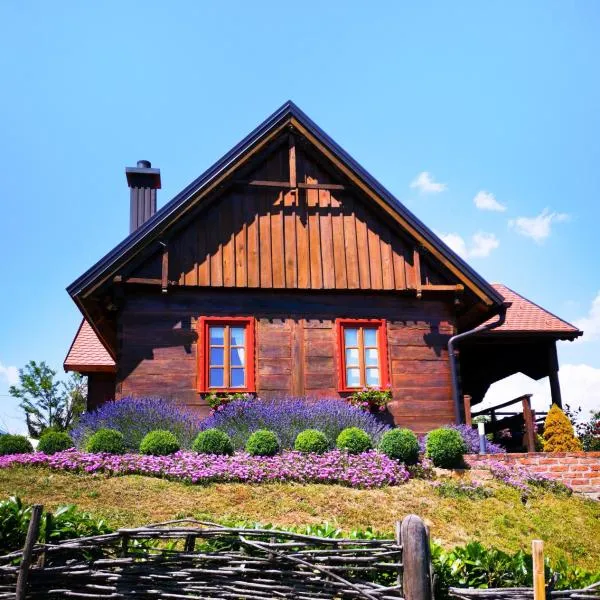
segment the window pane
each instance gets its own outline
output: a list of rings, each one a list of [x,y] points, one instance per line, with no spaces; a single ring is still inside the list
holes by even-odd
[[[224,387],[224,372],[223,368],[211,368],[209,371],[209,387]]]
[[[222,366],[224,363],[224,353],[223,348],[211,348],[210,351],[210,363],[209,361],[210,366]]]
[[[369,348],[365,350],[365,366],[378,366],[378,348]]]
[[[380,386],[379,370],[378,368],[370,368],[366,370],[366,386]]]
[[[245,348],[231,348],[230,361],[231,366],[245,366]]]
[[[367,329],[364,329],[364,346],[377,346],[377,329],[371,328]]]
[[[231,338],[230,342],[232,346],[245,346],[245,329],[242,327],[231,327]]]
[[[245,387],[245,375],[244,377],[245,370],[242,368],[231,368],[231,388],[240,387]]]
[[[350,367],[351,366],[358,366],[359,364],[359,353],[358,349],[349,349],[347,350],[346,351],[346,366]]]
[[[344,328],[344,333],[345,345],[346,347],[353,346],[358,346],[358,330],[355,328]]]
[[[347,368],[346,371],[346,383],[348,387],[360,387],[360,370],[356,368]]]
[[[210,341],[210,345],[224,345],[224,327],[218,326],[210,326],[209,329]]]

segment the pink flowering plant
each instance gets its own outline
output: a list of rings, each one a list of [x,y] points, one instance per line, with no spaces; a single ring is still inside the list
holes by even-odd
[[[224,409],[226,405],[234,401],[245,402],[251,402],[254,398],[253,394],[239,392],[235,393],[221,393],[211,392],[204,397],[206,401],[213,413]]]
[[[0,469],[15,466],[38,466],[63,471],[88,474],[101,474],[112,476],[136,474],[186,482],[194,484],[206,484],[214,482],[231,482],[254,483],[287,482],[337,484],[359,488],[374,488],[399,485],[409,480],[409,473],[403,465],[376,450],[354,455],[335,449],[321,455],[289,451],[270,457],[252,456],[245,452],[238,452],[231,456],[218,456],[182,451],[166,456],[156,456],[133,454],[116,455],[87,453],[72,449],[50,455],[39,452],[28,454],[0,456]]]
[[[392,393],[390,389],[382,389],[378,387],[364,387],[363,389],[352,394],[348,399],[351,405],[362,409],[366,411],[375,412],[381,412],[385,411],[387,405],[392,399]]]

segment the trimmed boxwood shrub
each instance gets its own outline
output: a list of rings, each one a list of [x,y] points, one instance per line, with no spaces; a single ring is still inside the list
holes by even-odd
[[[372,448],[372,441],[369,435],[362,429],[355,427],[350,427],[341,431],[337,438],[336,443],[338,449],[346,451],[351,454],[359,454]]]
[[[180,445],[176,436],[172,432],[165,430],[154,430],[145,435],[140,444],[140,448],[139,449],[141,454],[159,456],[164,456],[172,454],[180,450]]]
[[[100,453],[123,454],[125,451],[125,447],[123,434],[113,429],[103,428],[97,431],[89,437],[85,446],[85,451],[92,453]]]
[[[52,431],[47,431],[41,435],[37,449],[37,450],[50,455],[66,450],[73,447],[74,443],[71,437],[66,432]]]
[[[19,454],[24,454],[33,452],[33,448],[31,443],[24,435],[2,434],[0,437],[0,455]]]
[[[432,460],[434,466],[442,468],[456,468],[461,466],[463,462],[463,456],[467,449],[466,445],[462,437],[458,431],[451,429],[442,428],[431,431],[427,436],[426,449],[426,456]]]
[[[417,436],[409,429],[404,428],[402,429],[395,429],[385,432],[379,445],[379,450],[389,457],[400,461],[408,465],[413,465],[418,462],[419,454],[419,444]]]
[[[324,433],[315,429],[308,429],[299,433],[296,438],[294,446],[295,450],[300,452],[322,454],[329,449],[329,441]]]
[[[229,455],[233,453],[233,444],[228,434],[215,428],[211,428],[199,433],[193,443],[192,448],[195,452],[206,454],[221,455]]]
[[[264,430],[257,430],[251,434],[246,444],[246,450],[250,455],[257,456],[273,456],[279,452],[280,446],[279,440],[276,434],[272,431],[263,429]]]

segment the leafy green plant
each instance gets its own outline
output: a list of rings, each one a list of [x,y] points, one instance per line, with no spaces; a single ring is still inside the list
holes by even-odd
[[[369,435],[362,429],[355,427],[350,427],[341,431],[337,438],[336,443],[338,449],[346,451],[351,454],[359,454],[372,448],[372,441]]]
[[[24,435],[2,434],[0,437],[0,456],[12,454],[24,454],[33,452],[33,448],[31,443]]]
[[[383,390],[375,387],[366,387],[361,390],[354,393],[348,398],[349,403],[364,410],[375,412],[380,412],[384,411],[387,405],[392,399],[392,392],[388,389]]]
[[[48,430],[41,435],[37,449],[39,451],[51,455],[61,451],[63,451],[73,447],[74,443],[71,437],[67,433],[52,430]]]
[[[204,454],[223,455],[229,455],[233,453],[233,445],[231,439],[228,434],[215,428],[211,428],[199,433],[192,445],[192,449],[196,452]]]
[[[273,456],[279,452],[280,448],[279,440],[276,434],[269,430],[258,430],[251,434],[246,444],[246,450],[250,455],[257,456]]]
[[[462,465],[463,460],[463,456],[467,449],[465,442],[459,432],[453,429],[444,428],[440,428],[430,432],[427,437],[426,448],[426,456],[432,460],[434,466],[442,468],[456,468]]]
[[[408,465],[414,465],[418,462],[419,454],[419,444],[417,436],[410,429],[394,429],[388,431],[383,435],[379,445],[379,450],[391,458],[398,460]]]
[[[441,497],[454,498],[483,499],[492,496],[494,492],[477,482],[466,482],[450,480],[445,480],[441,481],[437,481],[432,484],[436,491]]]
[[[253,399],[253,395],[241,392],[227,393],[223,393],[211,392],[205,396],[205,400],[209,406],[214,411],[219,410],[226,405],[234,401],[249,401]]]
[[[172,454],[180,450],[180,445],[178,439],[172,432],[165,430],[157,430],[149,432],[142,440],[139,449],[141,454],[157,456],[164,456]]]
[[[42,517],[39,539],[52,544],[66,539],[110,533],[112,530],[103,519],[97,519],[88,513],[80,511],[73,505],[59,506],[55,512],[45,512]],[[32,505],[25,505],[20,498],[14,496],[0,502],[0,555],[21,549],[24,543],[32,513]]]
[[[123,454],[125,451],[125,447],[123,434],[116,430],[103,428],[105,429],[100,429],[91,435],[87,441],[85,448],[86,451],[92,453],[100,453]]]
[[[301,452],[310,453],[322,454],[328,450],[330,446],[330,443],[325,434],[319,430],[313,429],[308,429],[299,433],[295,441],[294,449]]]

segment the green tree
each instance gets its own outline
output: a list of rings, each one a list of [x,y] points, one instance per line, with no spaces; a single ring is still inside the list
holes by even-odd
[[[30,437],[38,438],[47,428],[63,431],[69,428],[79,416],[85,407],[85,401],[87,385],[83,376],[79,374],[71,374],[66,381],[60,381],[56,379],[56,372],[44,362],[30,361],[25,367],[19,370],[19,385],[11,386],[9,390],[10,395],[20,400],[20,406],[24,411]]]

